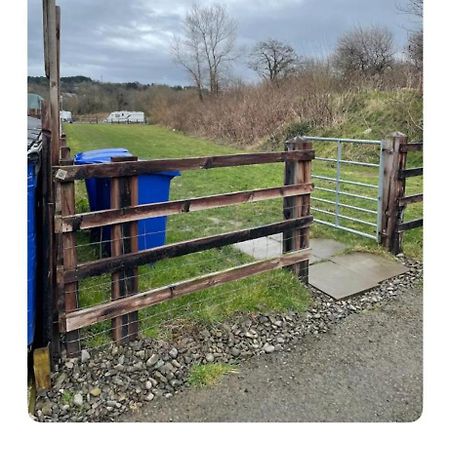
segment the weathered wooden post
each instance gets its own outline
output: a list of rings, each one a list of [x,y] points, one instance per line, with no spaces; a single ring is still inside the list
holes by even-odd
[[[118,209],[138,205],[138,176],[127,177],[111,177],[110,205],[112,209]],[[138,251],[138,222],[134,221],[121,224],[116,224],[111,226],[111,256],[119,256],[128,253],[134,253]],[[116,300],[134,294],[138,292],[138,266],[129,266],[112,273],[111,299]],[[138,337],[138,312],[136,311],[112,319],[112,334],[115,342],[123,344],[135,339]],[[138,161],[138,157],[118,157],[112,158],[112,162]]]
[[[49,82],[50,129],[51,135],[51,156],[50,160],[51,166],[59,166],[61,162],[61,152],[66,158],[69,153],[61,148],[67,149],[64,139],[61,135],[60,110],[60,28],[61,14],[59,6],[55,6],[55,0],[43,0],[44,30],[45,69]],[[60,278],[61,271],[75,269],[77,264],[76,239],[75,233],[59,233],[54,233],[53,242],[53,265],[56,270],[55,277],[57,287],[54,291],[54,305],[59,316],[77,309],[78,305],[77,291],[78,287],[77,282],[65,283]],[[53,184],[53,193],[52,204],[54,204],[54,216],[75,215],[75,187],[73,181],[67,183],[55,180]],[[79,330],[66,334],[66,347],[68,356],[77,356],[80,351]]]
[[[45,73],[49,81],[49,102],[45,102],[42,112],[42,136],[41,171],[40,208],[39,241],[41,264],[39,268],[40,274],[40,310],[39,314],[40,330],[38,337],[38,345],[45,345],[51,355],[52,362],[55,362],[60,353],[56,283],[56,272],[57,256],[54,229],[55,201],[55,185],[52,172],[52,167],[59,164],[60,150],[59,95],[59,29],[60,11],[55,5],[55,0],[43,0],[43,30]]]
[[[72,270],[76,269],[77,265],[76,233],[74,231],[66,233],[58,233],[57,240],[58,255],[57,259],[58,299],[58,311],[62,314],[61,312],[68,313],[78,309],[78,281],[67,283],[59,278],[62,271]],[[72,180],[71,182],[58,182],[56,193],[56,212],[63,216],[75,215],[75,185]],[[66,333],[66,348],[68,357],[75,357],[79,355],[81,351],[81,347],[79,329]]]
[[[67,143],[66,134],[62,133],[60,139],[60,146],[61,160],[66,160],[70,159],[70,147],[67,146]]]
[[[50,353],[55,359],[59,352],[59,340],[58,317],[54,303],[54,283],[53,245],[54,231],[53,225],[54,215],[53,190],[53,176],[51,168],[51,144],[50,121],[48,103],[44,100],[42,108],[42,115],[41,119],[42,133],[41,165],[39,178],[38,205],[39,222],[37,228],[39,237],[38,242],[38,271],[39,275],[38,294],[39,309],[37,313],[37,322],[36,339],[38,346],[47,346],[50,342]]]
[[[287,185],[307,183],[311,183],[312,160],[314,157],[312,143],[298,137],[286,141],[285,146],[285,151],[303,151],[311,153],[311,159],[303,160],[287,160],[285,163],[285,171],[284,184]],[[310,194],[297,196],[285,197],[283,203],[283,212],[285,220],[303,217],[310,215]],[[294,229],[283,232],[283,253],[304,249],[309,247],[309,227]],[[289,267],[295,273],[303,283],[307,284],[309,279],[309,259]]]
[[[43,4],[44,8],[44,39],[45,57],[46,73],[49,80],[49,95],[50,117],[50,129],[52,138],[51,143],[52,165],[58,165],[60,157],[60,122],[59,117],[60,113],[59,82],[59,20],[60,14],[55,5],[55,0],[44,0]]]
[[[387,138],[383,142],[384,163],[382,209],[381,232],[381,243],[386,249],[394,254],[398,254],[401,250],[402,233],[398,231],[398,227],[401,222],[404,208],[399,205],[399,199],[403,197],[405,192],[405,179],[400,177],[400,172],[406,168],[406,152],[401,152],[401,146],[407,143],[407,136],[400,132],[394,132]]]

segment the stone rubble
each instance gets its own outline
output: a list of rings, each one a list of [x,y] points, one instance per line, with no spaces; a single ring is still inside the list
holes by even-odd
[[[381,283],[378,287],[357,296],[337,301],[311,287],[312,303],[306,313],[238,314],[221,324],[186,332],[174,342],[159,341],[149,338],[136,341],[124,346],[111,344],[108,348],[83,350],[80,358],[61,360],[52,376],[52,389],[36,398],[35,420],[45,422],[82,422],[115,421],[124,412],[137,409],[156,398],[169,398],[185,389],[189,370],[192,365],[216,362],[236,364],[255,355],[283,351],[289,352],[307,334],[317,335],[327,332],[333,325],[347,316],[395,299],[422,279],[422,263],[403,257],[397,257],[410,269],[407,273]]]

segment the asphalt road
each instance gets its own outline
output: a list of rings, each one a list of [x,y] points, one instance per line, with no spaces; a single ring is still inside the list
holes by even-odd
[[[283,352],[259,356],[239,365],[239,373],[227,375],[217,386],[199,389],[189,389],[169,399],[155,399],[144,409],[122,418],[126,421],[237,422],[308,422],[329,421],[336,422],[413,421],[419,418],[422,410],[422,292],[418,290],[377,309],[351,315],[327,333],[316,337],[308,336],[290,352]]]

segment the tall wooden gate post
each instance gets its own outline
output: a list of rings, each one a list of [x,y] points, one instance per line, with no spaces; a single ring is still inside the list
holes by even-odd
[[[39,330],[35,344],[44,345],[50,343],[49,347],[52,363],[56,362],[60,352],[58,323],[59,319],[58,300],[56,284],[57,247],[54,229],[54,215],[61,213],[56,210],[55,194],[56,188],[53,178],[52,167],[60,164],[60,132],[59,109],[59,78],[60,10],[55,4],[55,0],[43,0],[43,29],[45,73],[49,81],[49,101],[44,103],[41,116],[42,124],[42,140],[43,138],[39,197],[40,196],[39,253],[42,263],[38,269],[41,283],[38,285],[40,310],[37,317]]]
[[[310,160],[286,160],[285,164],[285,168],[284,185],[311,183],[312,160],[314,157],[313,154]],[[303,217],[310,215],[310,194],[298,196],[285,197],[283,203],[283,213],[286,220]],[[305,227],[286,231],[283,234],[283,253],[304,249],[309,247],[309,227]],[[312,148],[312,143],[298,137],[286,141],[285,146],[285,151],[300,151],[311,152]],[[309,280],[309,260],[306,260],[289,267],[298,277],[303,283],[307,284]]]
[[[402,233],[398,231],[398,227],[402,220],[404,208],[399,205],[399,199],[404,197],[405,189],[405,179],[398,176],[406,167],[406,159],[407,153],[400,151],[401,146],[407,144],[407,136],[400,132],[394,132],[388,138],[383,141],[384,163],[383,196],[382,200],[381,241],[382,245],[390,252],[397,255],[401,250]]]
[[[38,253],[40,262],[38,266],[39,280],[37,292],[39,305],[36,318],[37,324],[35,344],[40,347],[47,346],[50,342],[50,352],[52,363],[56,362],[60,352],[58,323],[59,319],[54,292],[55,281],[54,246],[54,207],[53,176],[51,168],[51,145],[50,114],[47,101],[43,101],[42,110],[42,141],[40,177],[38,196],[39,223],[38,228]]]

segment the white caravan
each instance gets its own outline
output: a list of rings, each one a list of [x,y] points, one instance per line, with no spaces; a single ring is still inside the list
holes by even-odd
[[[62,122],[66,122],[71,123],[73,122],[72,115],[70,111],[66,111],[62,110],[60,112],[60,118]]]
[[[110,123],[145,123],[144,113],[139,111],[115,111],[110,113],[108,117],[106,118],[105,122]]]

